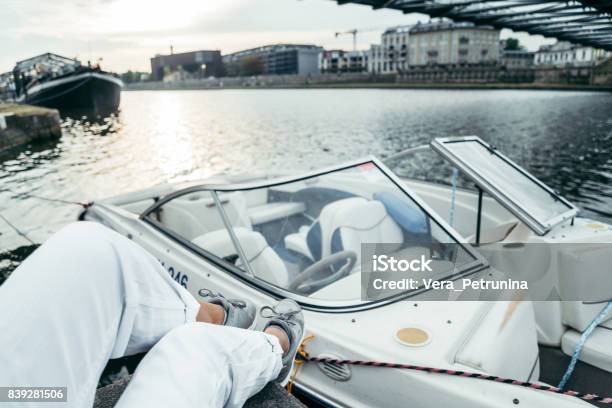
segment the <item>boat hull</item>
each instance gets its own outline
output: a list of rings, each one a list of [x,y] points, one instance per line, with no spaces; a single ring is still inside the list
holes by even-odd
[[[62,113],[69,112],[90,112],[99,114],[116,112],[119,106],[122,83],[119,79],[109,74],[93,72],[87,72],[53,80],[36,85],[29,90],[27,94],[20,98],[20,102],[59,109]]]

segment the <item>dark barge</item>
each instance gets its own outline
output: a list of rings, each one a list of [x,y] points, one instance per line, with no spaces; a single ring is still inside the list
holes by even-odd
[[[78,60],[47,53],[17,63],[13,70],[14,90],[14,98],[15,102],[54,108],[58,109],[62,112],[85,111],[100,113],[109,113],[117,111],[120,103],[120,94],[123,83],[116,75],[103,71],[97,66],[83,66]]]

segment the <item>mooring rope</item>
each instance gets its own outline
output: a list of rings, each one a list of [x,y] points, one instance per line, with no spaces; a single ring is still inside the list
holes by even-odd
[[[604,319],[612,309],[612,301],[610,301],[595,317],[587,327],[582,334],[574,349],[571,360],[558,386],[560,390],[564,389],[572,374],[579,359],[582,349],[588,338],[594,330]]]
[[[472,372],[437,368],[424,366],[374,361],[352,360],[344,360],[328,358],[315,357],[311,357],[304,347],[307,342],[312,340],[315,336],[307,336],[298,349],[298,354],[303,362],[323,363],[341,365],[348,365],[404,369],[439,374],[484,380],[520,386],[537,390],[570,396],[591,402],[596,402],[604,404],[612,404],[612,397],[604,397],[594,394],[581,393],[574,391],[564,391],[557,387],[532,383],[528,382]],[[296,368],[288,385],[290,390],[295,378],[301,364],[296,364]]]
[[[4,191],[7,191],[17,196],[24,196],[38,199],[50,202],[54,202],[64,204],[77,205],[82,207],[86,209],[93,205],[93,202],[84,202],[64,200],[65,199],[52,198],[41,196],[28,192],[20,193],[8,188],[4,188]]]
[[[17,234],[21,236],[28,241],[33,245],[36,245],[36,242],[35,242],[31,239],[23,232],[8,220],[5,216],[0,213],[0,218],[2,218],[7,225],[14,230]]]
[[[83,209],[87,209],[93,205],[93,202],[83,202],[63,200],[64,199],[51,198],[40,196],[30,193],[18,193],[10,189],[6,188],[3,191],[7,191],[18,196],[25,195],[25,196],[51,202],[55,202],[63,204],[77,205],[82,207]],[[33,245],[37,245],[37,243],[30,239],[26,233],[22,231],[15,225],[8,220],[5,216],[0,213],[0,218],[12,229],[19,235],[21,236]]]

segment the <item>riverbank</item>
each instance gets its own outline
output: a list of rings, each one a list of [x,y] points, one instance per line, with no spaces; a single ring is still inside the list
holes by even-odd
[[[216,85],[193,83],[153,83],[128,84],[123,91],[149,91],[172,90],[241,89],[442,89],[505,90],[556,90],[581,91],[612,92],[612,86],[541,83],[372,83],[362,82],[350,83],[278,84],[262,84],[240,85],[231,84],[227,85],[221,84]]]
[[[0,152],[7,149],[20,145],[29,143],[33,141],[47,138],[58,137],[61,135],[60,117],[58,110],[26,105],[0,103]]]
[[[498,90],[508,89],[541,90],[557,90],[580,91],[593,91],[612,92],[612,86],[579,85],[573,84],[535,83],[382,83],[378,84],[364,83],[354,83],[349,84],[328,84],[321,86],[307,86],[304,88],[329,88],[350,89],[363,88],[386,89],[451,89]]]
[[[477,66],[429,66],[387,74],[362,72],[326,73],[313,74],[261,75],[245,77],[193,78],[166,82],[162,81],[142,82],[127,84],[125,90],[195,90],[218,89],[277,89],[337,88],[356,89],[363,88],[386,89],[504,89],[595,91],[612,92],[612,58],[604,63],[594,66],[583,66],[561,67],[550,66],[515,68],[510,69],[504,66],[491,65]]]
[[[356,74],[341,75],[299,76],[291,75],[265,76],[242,78],[227,78],[199,79],[170,82],[145,82],[126,84],[124,91],[197,90],[232,89],[456,89],[489,90],[513,89],[526,90],[554,90],[587,91],[612,92],[612,84],[598,85],[579,83],[531,82],[484,82],[480,81],[462,82],[443,82],[429,81],[419,82],[398,80],[393,76],[371,76]]]

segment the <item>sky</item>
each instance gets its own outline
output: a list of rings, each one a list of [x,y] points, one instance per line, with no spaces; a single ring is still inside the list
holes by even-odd
[[[358,29],[358,49],[368,49],[370,44],[380,43],[380,35],[386,27],[428,21],[430,17],[420,14],[405,14],[392,10],[373,10],[369,7],[349,4],[340,6],[330,0],[176,0],[168,1],[146,0],[3,0],[0,30],[0,72],[11,70],[16,61],[46,52],[51,52],[92,62],[102,58],[101,64],[104,69],[122,73],[128,70],[150,71],[150,57],[159,54],[168,54],[172,44],[175,52],[209,49],[219,49],[223,54],[262,45],[277,43],[301,43],[321,45],[328,49],[352,49],[352,37],[348,35],[335,37],[335,32]],[[531,51],[552,40],[537,36],[502,30],[502,38],[516,37]]]

